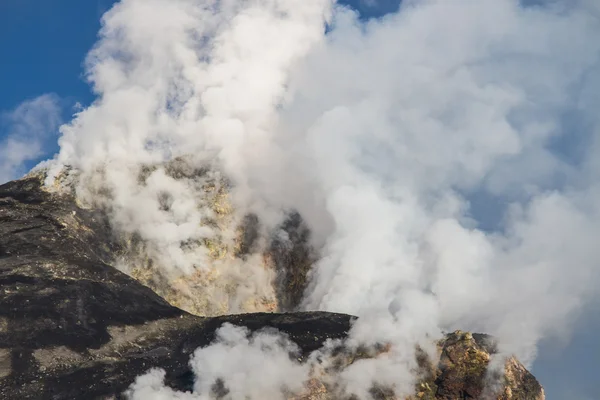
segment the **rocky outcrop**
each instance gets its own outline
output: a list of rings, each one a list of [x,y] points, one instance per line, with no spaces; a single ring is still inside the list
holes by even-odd
[[[433,361],[421,360],[421,366],[425,372],[423,380],[418,383],[416,390],[417,398],[425,400],[430,399],[448,400],[463,399],[525,400],[544,400],[544,394],[543,389],[535,377],[524,368],[522,364],[512,357],[504,362],[491,367],[492,358],[497,352],[496,345],[494,339],[488,335],[457,331],[447,335],[438,345],[438,352],[439,358]]]
[[[418,348],[416,353],[418,369],[414,372],[418,378],[414,388],[414,394],[408,397],[397,395],[393,388],[375,385],[369,390],[372,400],[464,400],[468,399],[491,400],[544,400],[544,392],[542,387],[532,374],[514,357],[507,359],[497,358],[494,363],[494,357],[499,357],[494,339],[488,335],[457,331],[447,335],[437,343],[436,350],[433,355]],[[351,396],[346,396],[329,376],[342,371],[352,364],[367,359],[377,358],[390,351],[391,347],[386,345],[350,350],[341,346],[328,355],[331,367],[327,374],[313,377],[310,381],[306,393],[292,400],[313,400],[356,399]]]
[[[305,355],[321,347],[327,339],[344,339],[354,318],[347,315],[316,312],[281,314],[258,313],[207,318],[192,315],[171,305],[146,286],[112,267],[114,256],[123,250],[102,213],[80,208],[71,196],[51,194],[43,190],[39,178],[31,177],[0,186],[0,399],[74,399],[119,398],[137,376],[154,367],[166,370],[166,384],[181,390],[191,389],[192,380],[188,362],[195,349],[212,343],[218,328],[226,322],[247,327],[252,331],[273,327],[288,335]],[[484,343],[483,336],[455,333],[440,343],[439,360],[422,359],[423,379],[416,387],[417,399],[450,399],[483,398],[487,367],[493,349]],[[503,375],[499,400],[538,400],[544,397],[540,385],[516,360],[510,359]],[[324,384],[312,382],[309,391],[314,387],[321,397],[309,393],[304,398],[332,398]],[[298,301],[299,283],[287,277],[284,283],[295,288],[289,299],[290,305]],[[310,256],[299,250],[292,258],[303,265]],[[292,226],[298,234],[298,243],[306,239],[300,226]],[[374,390],[373,398],[388,398],[385,391]],[[348,364],[359,358],[355,356],[345,358]],[[287,257],[281,256],[276,262],[283,265]]]

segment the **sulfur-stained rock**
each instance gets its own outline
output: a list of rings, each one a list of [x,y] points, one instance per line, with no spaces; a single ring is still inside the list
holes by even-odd
[[[537,381],[514,356],[505,360],[504,367],[499,369],[489,368],[491,359],[497,351],[494,339],[488,335],[457,331],[448,335],[438,343],[440,357],[439,361],[432,363],[435,368],[434,376],[430,376],[421,383],[424,389],[417,392],[422,394],[420,398],[425,399],[432,398],[444,400],[467,399],[486,399],[507,400],[511,399],[528,400],[544,400],[544,394],[543,389]]]

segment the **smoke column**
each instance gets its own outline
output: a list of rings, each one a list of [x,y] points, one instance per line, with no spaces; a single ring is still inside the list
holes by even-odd
[[[375,378],[387,384],[408,388],[413,344],[456,328],[486,332],[498,336],[503,351],[516,354],[526,363],[533,362],[540,339],[565,334],[581,307],[593,298],[598,279],[600,216],[598,94],[600,90],[600,6],[595,1],[559,1],[530,5],[514,0],[447,1],[424,0],[404,1],[398,13],[363,23],[352,10],[321,0],[122,0],[104,16],[100,39],[87,58],[86,72],[98,98],[62,129],[60,154],[48,164],[50,186],[67,165],[79,171],[77,193],[82,202],[101,201],[110,209],[114,226],[141,235],[168,273],[187,276],[207,263],[207,250],[202,246],[182,250],[181,242],[214,237],[215,230],[200,223],[212,212],[198,203],[201,190],[192,180],[176,180],[159,167],[140,185],[140,165],[160,164],[184,155],[193,168],[211,164],[231,181],[231,200],[238,216],[253,211],[268,228],[278,225],[285,210],[297,210],[309,226],[321,257],[312,271],[301,309],[344,312],[360,316],[351,339],[360,342],[388,341],[395,345],[393,353],[379,364],[362,364],[347,374],[348,391],[361,394]],[[268,291],[271,276],[257,277],[253,291]],[[490,214],[499,216],[493,226],[482,226]],[[167,212],[160,204],[165,195],[172,200]],[[281,360],[276,350],[262,356]],[[253,355],[253,342],[240,345]],[[236,347],[225,339],[220,348]],[[206,393],[198,383],[198,399]]]

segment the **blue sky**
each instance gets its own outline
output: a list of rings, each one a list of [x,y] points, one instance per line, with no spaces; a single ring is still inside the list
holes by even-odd
[[[0,3],[0,47],[3,61],[0,66],[3,78],[1,85],[0,109],[8,109],[28,98],[34,97],[40,94],[53,92],[72,101],[90,101],[91,97],[88,88],[81,76],[82,72],[81,63],[86,52],[94,42],[100,25],[100,17],[111,5],[113,1],[103,0],[88,1],[66,0],[50,2],[31,0],[5,0]]]
[[[79,1],[75,0],[60,0],[56,2],[42,2],[34,0],[5,0],[0,3],[0,71],[2,78],[0,82],[0,142],[15,130],[10,117],[19,104],[45,94],[52,94],[59,107],[60,118],[64,121],[68,120],[76,103],[87,104],[93,101],[93,97],[84,79],[82,65],[85,55],[94,42],[100,25],[100,17],[115,2],[111,0]],[[42,146],[43,151],[37,153],[20,168],[11,174],[19,174],[55,152],[59,148],[56,144],[57,126],[53,123],[49,128]]]
[[[45,94],[51,94],[58,107],[58,117],[63,121],[67,121],[76,104],[88,104],[94,99],[83,75],[82,63],[87,52],[95,41],[100,24],[99,18],[114,2],[110,0],[62,0],[50,1],[28,0],[0,0],[0,108],[0,144],[6,137],[19,131],[11,122],[16,109],[24,102]],[[570,344],[560,350],[556,350],[556,342],[543,345],[538,360],[534,366],[534,372],[546,387],[548,400],[569,400],[566,390],[577,388],[582,400],[600,399],[600,382],[597,378],[597,364],[600,360],[600,349],[596,337],[600,327],[600,319],[595,308],[588,311],[580,321]],[[347,4],[361,9],[363,17],[380,16],[397,9],[399,0],[382,0],[375,2],[364,0],[347,0]],[[46,125],[51,131],[41,143],[42,147],[26,164],[25,168],[29,168],[40,160],[47,158],[57,149],[56,142],[58,124],[53,116],[48,116]],[[572,143],[562,143],[566,151],[572,147]],[[53,114],[53,109],[46,108],[46,113]]]

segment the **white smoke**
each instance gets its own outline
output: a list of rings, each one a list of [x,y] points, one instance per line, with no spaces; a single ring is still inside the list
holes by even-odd
[[[599,35],[598,8],[594,3],[557,3],[544,7],[523,8],[515,1],[448,2],[430,1],[409,3],[396,15],[362,26],[350,12],[339,12],[326,43],[311,53],[291,82],[297,99],[284,108],[282,120],[282,148],[304,148],[304,170],[319,189],[336,227],[328,235],[323,259],[316,267],[312,287],[305,298],[305,308],[350,312],[364,317],[385,309],[398,318],[400,331],[419,336],[441,327],[451,329],[458,327],[490,332],[502,338],[505,345],[528,363],[535,355],[535,344],[544,336],[562,330],[593,290],[598,277],[597,261],[599,254],[593,239],[599,232],[597,190],[594,145],[579,159],[566,160],[550,147],[553,141],[575,134],[561,124],[561,114],[574,110],[591,123],[589,141],[597,137],[597,120],[592,111],[598,103],[588,92],[587,84],[597,86],[599,45],[589,38]],[[481,192],[508,204],[503,226],[490,234],[479,230],[469,214],[468,195]]]
[[[251,177],[244,173],[250,163],[267,161],[262,147],[269,143],[277,107],[285,93],[287,71],[315,42],[322,41],[323,24],[330,5],[323,0],[263,1],[252,2],[179,0],[173,1],[125,0],[104,15],[100,39],[87,58],[87,72],[98,98],[94,104],[79,113],[71,123],[62,127],[61,150],[48,174],[47,182],[50,186],[67,165],[79,172],[77,195],[84,204],[99,204],[109,209],[115,228],[125,233],[139,235],[148,245],[148,254],[170,279],[211,270],[210,251],[204,243],[211,240],[230,248],[235,232],[231,229],[258,196],[251,196]],[[184,156],[189,168],[199,170],[217,164],[236,188],[230,195],[237,198],[235,212],[221,229],[214,229],[209,222],[218,219],[218,210],[201,201],[208,187],[224,183],[215,178],[216,184],[197,174],[183,180],[170,176],[160,164]],[[248,266],[244,275],[265,276],[260,286],[269,287],[272,280],[255,263]],[[208,313],[216,309],[253,311],[253,308],[216,304],[193,308]],[[247,280],[231,277],[238,274],[221,267],[215,279],[236,280],[239,286]],[[145,180],[140,178],[142,166],[150,168]],[[258,287],[253,295],[260,298],[265,289]],[[270,306],[273,296],[260,300]],[[274,208],[276,219],[282,213]]]
[[[138,377],[126,394],[133,400],[140,399],[198,399],[226,398],[234,400],[253,399],[279,399],[302,400],[314,398],[326,388],[329,398],[345,398],[353,395],[359,398],[369,398],[369,392],[374,383],[395,388],[401,392],[410,393],[414,386],[411,370],[405,369],[408,365],[415,366],[416,362],[410,354],[389,350],[375,358],[357,360],[345,368],[337,368],[333,351],[340,343],[331,339],[319,350],[302,360],[300,349],[286,336],[276,331],[265,330],[252,333],[246,328],[234,326],[228,323],[217,329],[215,341],[211,345],[196,350],[190,361],[190,366],[196,378],[192,391],[184,393],[173,390],[164,384],[165,372],[157,369],[151,370],[144,375]]]
[[[187,399],[211,399],[216,394],[225,395],[233,400],[281,398],[286,394],[302,391],[303,385],[309,378],[309,366],[298,362],[294,357],[298,350],[297,346],[279,334],[271,332],[262,332],[251,335],[247,329],[225,324],[217,331],[215,343],[205,348],[196,350],[190,362],[192,370],[197,378],[192,393],[183,395],[165,387],[163,383],[164,372],[154,370],[136,380],[129,392],[131,400],[170,399],[178,398]],[[220,382],[220,386],[215,386],[215,382]]]
[[[123,0],[104,16],[100,40],[88,59],[88,73],[99,99],[62,129],[61,149],[47,182],[51,182],[65,164],[80,170],[79,197],[86,200],[106,190],[114,219],[124,231],[137,232],[152,245],[161,264],[186,275],[207,263],[205,247],[182,250],[181,241],[209,239],[217,233],[202,223],[211,213],[196,201],[202,190],[190,180],[176,180],[157,167],[144,185],[139,185],[139,165],[159,163],[187,155],[191,166],[216,165],[232,182],[232,201],[238,213],[253,211],[270,227],[277,223],[283,209],[297,209],[313,231],[313,240],[322,257],[313,270],[302,308],[344,312],[361,316],[351,335],[355,341],[388,341],[410,356],[415,342],[455,328],[482,331],[498,336],[504,351],[514,353],[529,364],[535,357],[537,342],[550,335],[563,334],[597,286],[600,251],[594,240],[600,233],[598,137],[600,7],[595,1],[556,1],[527,7],[516,0],[445,1],[437,0],[405,1],[398,13],[362,24],[351,10],[332,6],[328,0],[201,1],[197,0]],[[355,376],[386,376],[398,386],[405,385],[411,356],[369,367]],[[478,225],[483,216],[472,213],[470,203],[478,198],[490,199],[489,212],[503,215],[501,225],[483,231]],[[161,209],[160,192],[175,200],[168,212]],[[567,143],[581,142],[581,149],[567,147]]]

